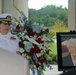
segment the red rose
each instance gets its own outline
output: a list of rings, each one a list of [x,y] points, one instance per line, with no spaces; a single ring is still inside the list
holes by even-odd
[[[41,59],[40,62],[43,63],[45,62],[45,59]]]
[[[38,37],[41,35],[39,33],[35,33],[37,36]]]
[[[19,24],[18,26],[17,24],[16,29],[18,29],[19,31],[20,27]]]
[[[32,55],[34,52],[34,48],[31,48],[29,53],[27,53],[28,56],[32,56]]]
[[[38,63],[40,61],[40,57],[38,57]]]
[[[40,38],[38,38],[37,42],[40,43],[42,42],[42,39]]]
[[[35,63],[36,67],[38,68],[40,65],[37,63]]]
[[[29,36],[33,36],[35,34],[33,32],[29,32],[28,35]]]
[[[26,27],[24,27],[28,33],[31,32],[32,32],[32,28],[24,26]]]
[[[49,29],[45,29],[46,32],[49,32]]]
[[[22,42],[19,42],[19,47],[22,47]]]
[[[35,53],[34,52],[34,48],[31,48],[30,51],[31,54]]]
[[[33,56],[32,55],[30,52],[26,54],[29,56]]]
[[[36,53],[40,53],[42,51],[38,48],[36,51]]]

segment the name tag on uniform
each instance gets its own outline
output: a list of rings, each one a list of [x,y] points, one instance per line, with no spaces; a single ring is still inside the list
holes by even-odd
[[[15,40],[17,39],[13,36],[11,36],[10,38],[11,40]]]

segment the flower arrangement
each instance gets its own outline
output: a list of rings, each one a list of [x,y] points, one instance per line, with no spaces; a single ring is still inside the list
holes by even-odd
[[[36,69],[38,74],[39,75],[44,74],[43,71],[45,71],[47,65],[47,67],[50,67],[50,63],[49,63],[51,60],[51,58],[49,54],[49,51],[51,51],[49,48],[50,43],[51,39],[49,37],[49,29],[45,27],[43,26],[45,25],[42,25],[35,23],[31,25],[27,19],[25,15],[22,11],[19,11],[21,16],[18,18],[14,18],[14,23],[13,24],[15,25],[12,25],[12,33],[16,34],[19,38],[19,42],[20,52],[22,56],[24,56],[28,61],[29,59],[29,66],[30,68],[33,72],[34,75],[34,69]]]

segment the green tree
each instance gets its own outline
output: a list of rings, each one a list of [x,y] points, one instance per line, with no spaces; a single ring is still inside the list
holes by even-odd
[[[64,22],[65,26],[68,26],[68,9],[66,8],[64,8],[61,6],[58,7],[54,5],[47,5],[47,6],[40,8],[42,9],[37,10],[33,9],[29,9],[29,19],[32,23],[36,22],[37,23],[43,24],[48,27],[52,27],[57,20],[60,20]]]

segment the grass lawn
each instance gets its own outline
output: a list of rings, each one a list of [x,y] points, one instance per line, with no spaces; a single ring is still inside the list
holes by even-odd
[[[51,43],[50,46],[50,51],[51,49],[50,53],[49,53],[52,58],[53,61],[57,60],[57,44],[55,43]]]
[[[49,53],[56,54],[57,54],[57,44],[56,43],[52,43],[51,42],[50,47],[51,52]]]

